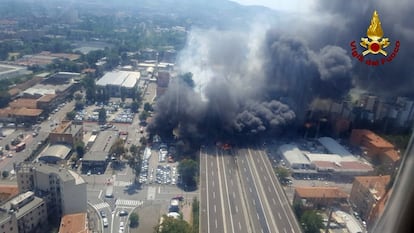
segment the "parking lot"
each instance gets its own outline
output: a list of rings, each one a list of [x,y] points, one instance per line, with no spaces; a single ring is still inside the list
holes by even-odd
[[[162,158],[164,157],[159,155],[162,153],[165,154],[166,158],[169,154],[171,157],[171,152],[163,146],[161,148],[157,149],[146,148],[143,158],[140,177],[139,179],[140,183],[152,184],[153,183],[169,185],[169,184],[173,185],[177,185],[178,174],[177,169],[178,163],[173,161],[172,159],[167,160]]]
[[[99,119],[99,112],[101,108],[105,109],[107,118],[106,117],[107,122],[122,123],[132,123],[135,115],[130,108],[124,106],[128,106],[128,104],[125,104],[115,98],[107,104],[100,103],[96,103],[93,105],[87,106],[82,110],[77,111],[74,120],[77,121],[88,121],[97,122]]]

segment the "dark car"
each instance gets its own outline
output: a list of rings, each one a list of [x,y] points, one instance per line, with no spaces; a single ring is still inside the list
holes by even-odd
[[[105,212],[101,210],[100,213],[101,217],[106,217],[106,213]]]
[[[119,213],[119,216],[127,216],[128,214],[129,213],[125,210],[121,210]]]

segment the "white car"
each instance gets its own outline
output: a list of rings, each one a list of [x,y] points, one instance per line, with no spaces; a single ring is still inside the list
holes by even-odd
[[[124,222],[120,222],[119,231],[119,233],[123,233],[124,231]]]

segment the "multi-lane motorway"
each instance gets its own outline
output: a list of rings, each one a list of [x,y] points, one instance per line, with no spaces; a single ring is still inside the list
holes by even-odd
[[[252,148],[243,148],[228,150],[223,150],[217,147],[205,147],[200,152],[200,180],[201,184],[200,195],[200,232],[205,233],[214,233],[218,232],[227,233],[257,233],[292,233],[301,232],[300,228],[282,188],[277,179],[274,173],[270,162],[263,150]]]

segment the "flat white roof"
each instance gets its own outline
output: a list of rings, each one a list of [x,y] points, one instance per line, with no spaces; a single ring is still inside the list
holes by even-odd
[[[310,165],[311,163],[307,157],[302,153],[296,145],[290,144],[286,144],[279,147],[279,151],[281,152],[283,156],[291,165],[294,164],[301,164]]]
[[[112,71],[107,73],[101,78],[96,82],[96,85],[101,86],[105,86],[109,85],[116,86],[120,86],[128,88],[131,88],[135,86],[140,77],[140,73],[139,72],[129,71]]]
[[[335,162],[339,163],[343,161],[358,161],[358,159],[356,157],[352,156],[345,156],[343,157],[337,154],[331,154],[313,153],[305,153],[306,157],[312,162],[317,161],[322,161]]]
[[[335,140],[329,137],[322,137],[317,140],[330,152],[330,153],[339,155],[340,156],[351,156],[352,154]]]

